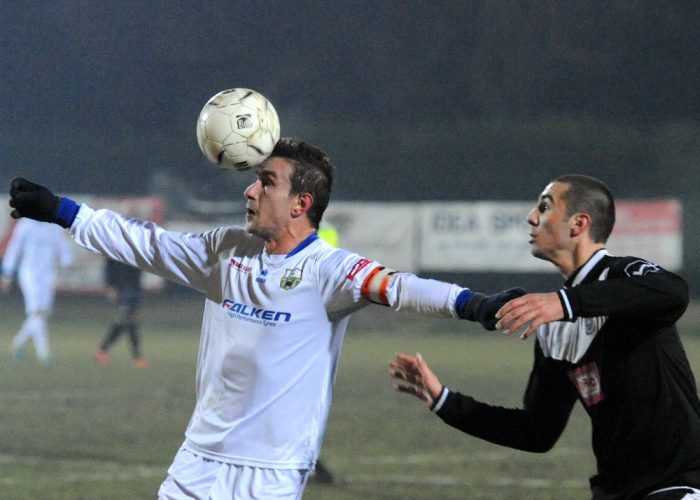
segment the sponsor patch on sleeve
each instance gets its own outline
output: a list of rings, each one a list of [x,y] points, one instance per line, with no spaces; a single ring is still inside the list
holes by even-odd
[[[370,259],[362,258],[355,263],[348,274],[346,278],[350,281],[354,280],[354,279],[359,272],[366,267],[372,262]]]

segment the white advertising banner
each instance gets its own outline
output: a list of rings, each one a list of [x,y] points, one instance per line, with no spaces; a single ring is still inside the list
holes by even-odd
[[[438,202],[432,203],[332,202],[323,218],[338,230],[340,246],[377,261],[391,268],[408,272],[431,271],[456,272],[552,272],[552,265],[531,256],[526,218],[534,202],[499,202]],[[682,205],[677,199],[618,201],[616,226],[607,246],[614,255],[632,255],[647,259],[673,271],[681,270],[683,262]],[[75,245],[76,264],[59,275],[59,290],[96,291],[102,288],[102,257],[82,249]],[[104,198],[82,195],[75,197],[97,208],[105,206],[136,216],[158,221],[163,218],[164,206],[159,198]],[[0,252],[1,256],[13,225],[6,196],[0,199]],[[169,229],[196,232],[210,229],[220,224],[213,221],[191,221],[170,221],[164,225]],[[160,289],[164,281],[152,275],[145,275],[145,289]],[[235,224],[244,221],[228,221]]]
[[[526,220],[527,214],[533,207],[533,202],[477,202],[473,203],[433,203],[423,205],[421,213],[421,238],[418,267],[423,270],[446,271],[511,272],[529,272],[552,271],[551,264],[532,257],[528,240],[529,229]],[[614,255],[632,255],[650,260],[670,270],[677,271],[682,267],[682,213],[680,201],[675,200],[646,200],[642,201],[621,201],[616,204],[616,222],[615,229],[608,242],[608,247]]]
[[[332,202],[325,212],[324,220],[330,223],[339,231],[339,246],[357,253],[365,257],[375,260],[392,269],[409,272],[416,272],[418,235],[416,220],[418,205],[414,203],[386,203]]]
[[[422,206],[420,223],[421,237],[419,264],[420,269],[431,271],[525,272],[551,271],[551,264],[536,259],[531,256],[528,241],[528,226],[526,220],[527,215],[532,206],[532,202],[454,202],[452,203],[427,203]]]

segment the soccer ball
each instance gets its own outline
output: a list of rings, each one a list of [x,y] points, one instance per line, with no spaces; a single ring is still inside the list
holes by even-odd
[[[203,107],[198,118],[196,130],[199,147],[208,160],[224,168],[242,171],[255,167],[264,161],[271,153],[280,137],[280,125],[277,113],[270,101],[256,91],[244,88],[233,88],[216,93]]]

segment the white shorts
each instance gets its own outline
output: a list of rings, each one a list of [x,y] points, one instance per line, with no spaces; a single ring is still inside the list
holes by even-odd
[[[24,302],[26,315],[40,311],[51,312],[53,308],[55,296],[55,277],[52,273],[44,276],[39,276],[32,270],[28,270],[22,269],[18,274],[18,279]]]
[[[158,500],[178,500],[182,499],[215,500],[271,499],[284,500],[300,500],[309,475],[308,470],[262,468],[231,464],[216,461],[196,455],[183,447],[177,453],[172,464],[168,470],[168,476],[158,490]]]

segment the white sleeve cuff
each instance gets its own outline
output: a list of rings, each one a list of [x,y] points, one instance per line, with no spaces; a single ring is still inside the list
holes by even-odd
[[[444,386],[440,395],[438,399],[430,410],[434,413],[437,413],[442,407],[449,393],[449,389],[445,386]]]
[[[564,311],[565,316],[564,320],[573,321],[573,316],[574,318],[572,307],[565,289],[559,289],[558,293],[562,307]]]

